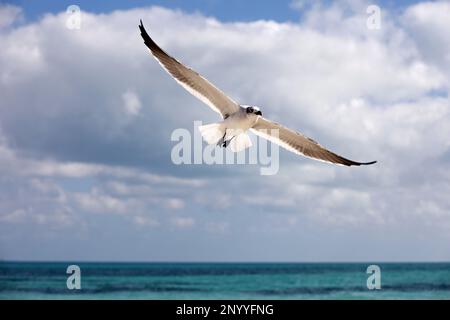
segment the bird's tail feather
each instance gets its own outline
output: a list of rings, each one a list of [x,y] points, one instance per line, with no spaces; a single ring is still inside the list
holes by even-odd
[[[204,140],[209,144],[215,144],[220,140],[221,140],[224,135],[225,131],[221,123],[212,123],[214,124],[209,124],[201,126],[199,126],[199,130]]]
[[[252,143],[250,137],[245,133],[241,133],[232,138],[230,143],[230,147],[233,152],[239,152],[246,149],[247,148],[252,146]]]

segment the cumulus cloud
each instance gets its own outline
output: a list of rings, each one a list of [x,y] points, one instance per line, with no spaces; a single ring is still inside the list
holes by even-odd
[[[450,70],[450,38],[441,30],[448,30],[450,27],[450,22],[448,18],[450,14],[450,3],[447,1],[441,1],[439,2],[428,2],[422,3],[409,7],[403,15],[401,20],[403,24],[413,35],[418,49],[420,53],[426,61],[444,70],[448,74]]]
[[[427,2],[408,7],[399,16],[384,10],[381,30],[366,29],[366,1],[349,1],[305,6],[303,1],[296,1],[292,6],[303,11],[299,23],[262,21],[226,23],[210,17],[157,7],[141,8],[98,15],[84,12],[81,30],[70,30],[65,27],[66,13],[45,15],[41,20],[14,26],[21,13],[20,8],[11,6],[0,7],[0,172],[0,226],[7,243],[23,230],[52,228],[83,229],[83,237],[97,235],[107,243],[112,230],[121,230],[125,238],[156,237],[154,250],[163,250],[156,245],[163,239],[181,251],[186,242],[168,235],[175,229],[197,230],[201,240],[208,235],[221,235],[229,247],[236,249],[237,259],[244,259],[270,232],[278,233],[279,241],[306,241],[303,234],[320,234],[321,241],[332,240],[335,230],[345,230],[348,235],[342,242],[361,243],[349,256],[344,249],[342,259],[366,257],[364,235],[372,241],[387,230],[410,243],[423,243],[429,253],[423,259],[448,258],[441,241],[448,240],[450,204],[448,198],[450,130],[448,21],[444,18],[449,9],[448,2]],[[342,168],[314,162],[282,151],[279,175],[262,178],[256,168],[231,166],[175,166],[170,161],[171,131],[181,127],[191,129],[193,120],[217,121],[217,116],[176,84],[149,55],[138,33],[137,24],[141,17],[158,44],[205,76],[239,102],[260,105],[266,116],[302,131],[338,153],[359,161],[380,160],[376,166],[361,168]],[[399,244],[398,250],[407,249],[400,257],[413,258],[416,253]],[[42,233],[36,232],[28,236],[26,246],[41,238]],[[15,246],[5,246],[5,256],[14,258]],[[302,259],[287,251],[279,259]],[[209,253],[221,247],[213,239]],[[57,239],[64,239],[65,234],[54,232]],[[321,257],[325,260],[330,251],[324,250]],[[389,249],[385,249],[385,259],[390,257]],[[271,259],[259,253],[260,260]],[[16,233],[7,231],[13,225]]]
[[[14,5],[4,4],[0,4],[0,29],[5,28],[10,26],[14,23],[23,19],[22,9],[19,7]]]

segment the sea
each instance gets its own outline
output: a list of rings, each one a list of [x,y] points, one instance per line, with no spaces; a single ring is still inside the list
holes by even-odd
[[[380,263],[368,269],[371,263],[157,263],[29,262],[14,262],[2,261],[0,265],[0,299],[347,299],[450,299],[450,263]],[[67,272],[70,265],[79,266],[79,273],[72,268]]]

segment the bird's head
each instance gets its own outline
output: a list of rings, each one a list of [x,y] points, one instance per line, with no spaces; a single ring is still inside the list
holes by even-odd
[[[257,115],[262,116],[262,113],[258,107],[254,106],[246,106],[246,113],[249,114],[253,114]]]

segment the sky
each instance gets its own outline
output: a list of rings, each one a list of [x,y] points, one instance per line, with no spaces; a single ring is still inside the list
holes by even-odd
[[[0,3],[0,210],[0,260],[117,261],[288,261],[311,262],[342,261],[450,261],[450,81],[450,19],[450,2],[382,1],[375,3],[381,10],[380,29],[367,28],[369,2],[362,0],[326,1],[187,1],[17,1]],[[171,160],[171,132],[180,127],[195,133],[193,121],[218,122],[218,115],[178,85],[147,52],[137,27],[140,18],[155,41],[179,60],[192,67],[240,103],[259,105],[265,116],[301,131],[339,154],[358,161],[379,160],[376,165],[365,167],[342,167],[315,161],[280,150],[280,170],[273,176],[261,176],[258,165],[175,165]],[[68,29],[66,7],[76,3],[81,9],[81,29]]]

